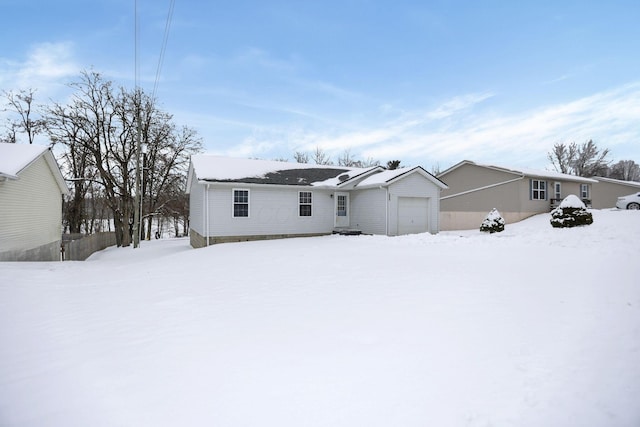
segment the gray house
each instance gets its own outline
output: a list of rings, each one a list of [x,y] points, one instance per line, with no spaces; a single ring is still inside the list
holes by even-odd
[[[599,182],[594,179],[586,178],[549,171],[520,168],[510,168],[476,163],[468,160],[464,160],[439,174],[438,178],[446,181],[449,188],[443,191],[441,199],[441,230],[469,229],[478,228],[492,208],[497,208],[507,223],[516,222],[536,214],[548,212],[559,204],[566,196],[573,194],[581,198],[588,206],[592,206],[593,188]]]
[[[339,232],[360,232],[369,234],[394,235],[428,232],[436,234],[439,230],[439,205],[440,193],[447,186],[421,167],[387,170],[382,167],[356,168],[246,159],[239,159],[208,155],[196,155],[191,158],[186,192],[190,195],[190,234],[192,247],[201,247],[221,242],[323,235]]]
[[[0,261],[60,261],[61,226],[62,214],[62,196],[69,193],[53,153],[47,147],[35,145],[0,143]]]
[[[598,177],[593,178],[598,182],[593,185],[593,207],[599,209],[614,208],[618,197],[629,195],[640,191],[640,182],[624,181],[610,178]]]

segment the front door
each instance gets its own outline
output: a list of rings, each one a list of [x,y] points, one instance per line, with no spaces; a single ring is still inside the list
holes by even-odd
[[[341,228],[345,228],[349,227],[350,223],[349,216],[349,194],[347,193],[337,192],[335,195],[335,227]]]

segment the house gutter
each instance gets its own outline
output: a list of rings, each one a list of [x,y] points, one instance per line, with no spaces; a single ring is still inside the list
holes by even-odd
[[[499,186],[504,185],[524,179],[525,175],[522,175],[517,178],[510,180],[489,185],[469,190],[454,194],[439,198],[440,200],[444,200],[464,195],[480,191]]]

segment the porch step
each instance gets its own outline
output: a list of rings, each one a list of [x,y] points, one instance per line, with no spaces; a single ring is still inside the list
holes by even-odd
[[[361,235],[362,231],[361,230],[353,229],[334,229],[332,234],[336,234],[350,236]]]

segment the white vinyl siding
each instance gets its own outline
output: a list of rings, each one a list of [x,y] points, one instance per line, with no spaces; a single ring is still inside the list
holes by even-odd
[[[350,227],[363,231],[363,233],[384,235],[387,231],[386,220],[387,222],[387,192],[385,188],[374,188],[350,192]]]
[[[0,182],[0,252],[11,250],[26,250],[61,241],[62,201],[62,193],[50,168],[42,155],[19,174],[19,179],[15,180],[9,179]]]
[[[249,198],[249,217],[239,218],[234,218],[230,212],[233,201],[233,195],[232,188],[223,184],[211,183],[208,193],[209,236],[232,236],[290,234],[330,233],[333,228],[334,216],[334,201],[330,196],[333,192],[313,190],[313,217],[299,217],[299,189],[295,188],[270,187],[263,185],[247,187],[250,191]]]
[[[189,190],[189,227],[202,236],[204,236],[206,227],[204,210],[205,206],[205,191],[206,185],[200,184],[194,179],[191,183],[191,187]]]
[[[426,223],[426,231],[436,234],[439,230],[439,207],[440,189],[426,178],[421,175],[416,173],[394,183],[389,186],[389,196],[390,200],[389,211],[389,235],[397,235],[404,230],[399,230],[399,199],[404,197],[409,198],[419,198],[423,199],[420,203],[426,203],[427,210],[424,214]]]

